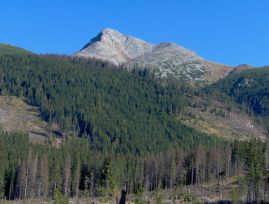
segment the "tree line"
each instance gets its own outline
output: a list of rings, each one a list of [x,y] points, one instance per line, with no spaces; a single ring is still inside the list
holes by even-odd
[[[194,148],[187,150],[177,145],[172,146],[165,151],[150,153],[143,156],[122,154],[120,153],[111,155],[92,149],[87,139],[83,138],[71,137],[67,140],[59,147],[54,147],[50,144],[34,144],[30,142],[27,135],[20,133],[12,133],[0,132],[0,154],[1,158],[0,179],[0,198],[5,199],[53,198],[56,190],[60,190],[66,197],[95,196],[113,196],[123,188],[127,189],[128,193],[141,194],[159,189],[173,189],[182,186],[193,184],[199,185],[205,182],[218,180],[233,176],[245,175],[245,184],[247,187],[247,197],[249,201],[268,199],[268,173],[266,167],[267,162],[266,157],[268,150],[265,145],[257,141],[245,142],[216,142],[209,145],[203,145],[199,144]]]

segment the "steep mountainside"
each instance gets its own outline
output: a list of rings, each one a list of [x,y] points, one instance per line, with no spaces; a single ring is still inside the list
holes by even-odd
[[[222,103],[216,102],[218,101],[208,103],[208,98],[201,98],[197,97],[189,100],[193,102],[188,108],[187,113],[188,117],[180,117],[186,125],[198,130],[206,133],[210,135],[217,135],[221,137],[230,138],[235,138],[242,139],[249,138],[252,136],[256,136],[264,139],[265,133],[264,129],[251,118],[249,116],[237,109],[237,111],[231,111]],[[27,70],[23,68],[19,70],[12,68],[14,75],[9,75],[3,79],[7,81],[6,82],[1,89],[2,94],[5,94],[4,90],[8,89],[12,93],[16,95],[21,95],[22,90],[15,90],[19,82],[19,76],[23,76],[28,71],[31,65],[37,71],[39,70],[35,67],[40,67],[41,71],[43,68],[43,66],[48,66],[47,63],[51,63],[55,65],[52,66],[63,66],[65,60],[69,61],[62,56],[58,56],[58,61],[57,56],[49,57],[50,56],[45,56],[46,59],[40,58],[36,58],[30,57],[26,55],[20,59],[29,61],[26,64],[17,62],[13,64],[15,65],[9,64],[6,68],[16,66],[23,67],[30,63]],[[183,54],[178,56],[184,60],[184,56],[192,56],[193,59],[203,59],[199,58],[193,53],[177,46],[177,45],[169,43],[163,43],[152,49],[154,50],[146,55],[151,55],[148,59],[154,55],[161,60],[165,58],[162,52],[166,53],[167,52],[171,51],[170,55],[177,54],[175,53],[180,52]],[[219,82],[209,86],[209,90],[214,86],[217,93],[220,89],[222,92],[221,84],[226,82],[228,79],[227,85],[231,85],[229,79],[239,75],[239,73],[245,73],[244,69],[249,71],[250,67],[245,65],[243,65],[236,68],[225,78]],[[98,61],[93,62],[91,66],[90,59],[86,63],[86,65],[84,61],[78,69],[80,69],[83,67],[92,67],[91,69],[86,69],[84,75],[89,77],[86,81],[82,80],[81,82],[85,83],[92,78],[93,67],[101,67],[98,63]],[[27,88],[26,92],[29,96],[23,95],[32,98],[34,105],[40,105],[40,92],[41,94],[40,88],[38,88],[38,92],[39,96],[34,95],[32,96],[30,95],[35,94],[37,88],[33,86],[30,90],[30,94],[27,86],[25,86],[25,80],[21,87]],[[49,108],[43,107],[41,109],[43,117],[47,120],[52,117],[60,117],[55,115],[55,113],[49,113],[53,107],[46,102],[41,102],[41,103]],[[108,74],[111,78],[115,74],[122,73],[117,71],[111,73],[111,70],[104,70],[97,76],[102,78]],[[88,134],[92,134],[92,130],[87,128],[84,123],[80,128],[80,124],[74,124],[77,130],[82,128],[80,135],[89,130]],[[13,54],[18,55],[12,60],[19,60],[17,59],[20,55],[20,52],[14,52],[17,50],[24,50],[12,46]],[[2,58],[2,65],[4,65],[9,61],[11,56],[7,56]],[[69,118],[67,122],[69,124],[65,126],[65,119],[60,119],[59,122],[62,127],[70,125]],[[171,112],[173,108],[179,102],[173,102],[169,101],[171,102],[165,104],[171,104]],[[130,87],[129,88],[130,84],[126,84],[122,87],[129,87],[127,91],[132,92],[133,88]],[[213,65],[207,62],[208,67],[215,69]],[[6,52],[2,48],[2,54],[10,54],[11,52]],[[106,86],[112,86],[111,81],[106,82]],[[83,122],[80,117],[74,120],[76,121]],[[66,64],[72,67],[69,71],[73,70],[73,66],[70,64]],[[67,108],[64,108],[63,113],[66,114]],[[49,93],[48,97],[47,101],[51,97],[51,93]],[[58,105],[60,108],[62,102],[60,100]],[[136,104],[139,104],[141,99],[138,99]],[[17,76],[16,71],[22,72]],[[15,84],[13,85],[14,81],[11,80],[15,77]],[[74,73],[75,78],[78,77],[76,73]],[[67,81],[73,81],[67,77]],[[178,97],[176,92],[174,92],[176,98]],[[89,121],[92,127],[93,121]],[[97,97],[93,94],[92,92],[92,97]],[[51,103],[55,103],[55,98]],[[82,118],[84,120],[88,120],[90,119]],[[104,127],[104,124],[98,124]],[[77,63],[79,64],[82,62],[78,61]],[[182,75],[186,75],[186,73],[182,73]],[[47,79],[51,81],[51,77]],[[116,107],[115,111],[119,111]],[[118,117],[121,114],[117,113]],[[26,51],[24,53],[31,53]],[[48,73],[48,69],[44,67],[47,71]],[[62,73],[61,79],[64,75]],[[177,98],[180,100],[183,98]],[[213,106],[212,103],[216,103]],[[130,63],[133,61],[131,59]],[[95,103],[94,107],[97,105]],[[61,114],[62,111],[58,113]],[[8,86],[6,89],[5,86]],[[10,85],[7,84],[11,83]],[[38,100],[39,102],[35,101]]]
[[[152,79],[152,75],[145,71],[129,72],[121,69],[117,70],[110,63],[67,56],[46,56],[19,54],[0,54],[0,94],[5,96],[4,103],[0,104],[4,128],[33,131],[39,134],[46,133],[41,129],[35,129],[31,122],[37,118],[29,114],[32,108],[14,96],[25,99],[30,104],[35,106],[35,115],[39,111],[46,123],[42,122],[40,126],[58,124],[59,130],[66,132],[68,136],[58,145],[51,145],[51,139],[41,144],[30,143],[27,134],[0,132],[0,198],[12,200],[25,199],[21,202],[35,202],[34,198],[42,199],[55,198],[55,193],[67,197],[84,198],[88,195],[102,199],[113,194],[113,203],[118,190],[128,187],[128,195],[141,196],[142,194],[151,195],[147,200],[152,200],[160,191],[165,190],[165,199],[180,202],[196,203],[196,199],[190,196],[190,191],[203,200],[216,201],[222,188],[223,196],[231,195],[231,190],[245,189],[247,178],[252,183],[256,175],[260,178],[257,185],[266,186],[268,182],[262,179],[267,168],[265,164],[265,145],[258,140],[244,141],[254,136],[264,139],[264,129],[242,110],[243,104],[235,104],[226,93],[226,98],[214,98],[214,94],[204,94],[201,90],[186,83],[173,83],[161,84]],[[260,73],[250,77],[244,71],[232,74],[219,82],[229,81],[219,87],[215,84],[206,88],[216,92],[228,90],[234,87],[241,88],[233,97],[246,101],[245,96],[256,96],[255,101],[267,104],[267,98],[260,97],[267,92],[268,73],[266,69]],[[252,177],[248,177],[253,171],[253,167],[259,171]],[[244,199],[247,193],[247,189],[239,195]],[[249,88],[252,92],[248,94],[244,91]],[[181,192],[182,185],[187,193]],[[223,180],[233,178],[228,183]]]
[[[77,53],[73,55],[84,57],[104,60],[111,62],[116,65],[122,65],[128,70],[136,68],[145,68],[151,70],[160,78],[174,78],[180,80],[184,80],[197,83],[209,83],[218,80],[226,75],[233,69],[227,66],[207,61],[193,52],[174,43],[161,43],[156,45],[144,42],[145,41],[129,36],[127,36],[113,29],[104,29],[94,38]]]
[[[181,113],[186,105],[186,97],[175,87],[171,86],[163,87],[158,84],[141,73],[135,74],[113,69],[101,69],[104,63],[100,63],[100,65],[82,64],[45,57],[39,56],[6,56],[0,57],[0,90],[2,95],[14,95],[20,97],[25,97],[29,103],[40,108],[41,116],[47,121],[56,123],[64,130],[70,130],[79,136],[88,138],[94,148],[107,152],[131,152],[135,154],[143,154],[146,152],[159,151],[163,149],[167,149],[170,144],[184,143],[184,147],[188,147],[199,141],[199,137],[208,139],[207,135],[186,126],[181,122],[176,120],[175,116]]]
[[[206,137],[206,135],[217,135],[228,138],[232,137],[231,132],[238,132],[233,124],[229,123],[230,117],[215,117],[216,113],[208,111],[201,116],[198,109],[191,108],[190,112],[198,118],[210,118],[214,121],[224,121],[226,132],[221,132],[217,126],[212,126],[210,131],[201,128],[193,123],[191,118],[186,121],[177,120],[186,112],[187,104],[201,99],[185,97],[192,94],[187,85],[178,87],[170,85],[163,87],[153,80],[143,72],[139,73],[129,73],[122,70],[109,69],[106,64],[84,64],[74,62],[71,58],[56,57],[28,55],[9,55],[0,57],[1,95],[13,95],[26,98],[29,103],[40,108],[41,116],[47,121],[57,123],[62,131],[70,131],[80,136],[88,136],[96,147],[108,151],[130,151],[141,152],[167,148],[171,142],[180,144],[193,137]],[[248,136],[264,137],[263,131],[257,126]],[[193,128],[187,128],[183,123]],[[239,132],[245,127],[241,126]],[[201,130],[206,133],[201,135]],[[105,65],[106,69],[100,69]],[[237,113],[234,118],[239,117]]]
[[[264,127],[260,124],[252,117],[234,105],[232,105],[224,101],[213,100],[208,97],[193,97],[189,106],[186,113],[181,119],[187,125],[210,135],[214,135],[228,139],[235,140],[233,139],[242,140],[248,140],[252,138],[258,138],[265,141],[266,135],[266,131]]]
[[[263,120],[263,122],[268,129],[269,130],[268,120],[269,118],[269,67],[262,68],[258,68],[254,69],[247,68],[247,69],[232,73],[225,78],[205,88],[206,92],[217,96],[221,100],[229,95],[233,100],[239,104],[244,106],[248,109],[247,112],[251,114],[253,113],[260,117],[258,118]]]
[[[254,111],[257,114],[263,116],[269,116],[269,85],[268,87],[269,81],[269,67],[263,67],[265,68],[260,68],[247,70],[235,73],[230,75],[222,80],[221,80],[209,87],[214,91],[220,91],[224,93],[233,97],[237,102],[242,104],[244,103],[249,105],[250,109]]]
[[[76,56],[80,56],[93,58],[103,60],[109,61],[117,65],[122,64],[126,62],[131,59],[135,58],[149,52],[153,49],[154,45],[145,42],[137,38],[126,36],[115,30],[111,29],[104,29],[94,38],[87,44],[83,47],[81,51],[75,54]]]

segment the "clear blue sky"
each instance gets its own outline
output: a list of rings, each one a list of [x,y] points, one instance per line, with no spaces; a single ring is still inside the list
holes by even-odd
[[[246,63],[257,66],[269,64],[269,0],[264,0],[0,0],[0,42],[11,44],[28,49],[37,53],[49,53],[70,54],[76,52],[102,29],[108,27],[116,29],[126,34],[132,35],[153,43],[168,41],[177,43],[196,52],[203,57],[209,60],[231,65]]]

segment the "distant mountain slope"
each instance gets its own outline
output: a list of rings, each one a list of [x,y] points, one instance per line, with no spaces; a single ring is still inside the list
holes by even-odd
[[[47,57],[17,55],[15,56],[0,56],[0,94],[13,95],[20,97],[25,97],[29,103],[40,108],[41,115],[46,121],[53,122],[59,125],[61,129],[68,132],[70,130],[76,135],[88,138],[91,142],[92,147],[100,151],[109,152],[117,152],[137,154],[165,150],[172,144],[181,144],[185,148],[189,148],[199,141],[217,140],[215,138],[188,127],[176,119],[175,116],[181,113],[186,105],[186,98],[177,88],[169,85],[165,88],[142,73],[135,74],[109,68],[103,61],[100,65],[90,64],[83,64],[62,60],[60,56],[58,60]],[[107,69],[101,69],[104,65]]]
[[[14,46],[6,44],[4,44],[0,43],[0,55],[7,54],[35,54],[27,50]]]
[[[235,67],[234,68],[229,74],[231,74],[229,75],[239,73],[246,70],[249,70],[255,68],[247,64],[242,64],[240,65],[239,65]]]
[[[232,69],[227,66],[209,62],[205,60],[191,51],[172,43],[162,43],[154,47],[152,51],[141,56],[133,59],[124,64],[131,68],[140,67],[144,67],[155,71],[157,75],[161,78],[167,78],[172,77],[180,80],[184,80],[192,82],[202,82],[207,83],[219,80],[222,77],[229,73]]]
[[[185,116],[181,118],[184,123],[189,126],[208,134],[226,138],[232,140],[236,139],[241,140],[246,140],[250,139],[254,137],[265,141],[266,135],[266,131],[263,126],[257,123],[254,118],[247,114],[239,108],[234,105],[233,108],[224,101],[213,100],[207,97],[194,97],[191,104],[188,108],[188,112]]]
[[[209,83],[217,80],[228,74],[233,69],[230,67],[207,61],[193,52],[174,43],[169,43],[151,44],[137,38],[131,36],[127,36],[113,29],[105,29],[82,48],[82,50],[73,55],[78,56],[103,60],[111,62],[116,65],[123,65],[126,69],[146,68],[156,73],[157,76],[161,78],[167,78],[171,77],[180,80],[202,83]]]
[[[234,128],[229,122],[225,123],[228,132],[220,132],[218,127],[212,127],[218,134],[199,127],[191,122],[178,120],[186,111],[188,104],[199,100],[192,97],[192,88],[183,85],[179,87],[171,85],[163,86],[151,79],[151,75],[147,76],[147,72],[135,73],[130,73],[120,70],[111,69],[106,63],[95,64],[75,62],[72,58],[60,56],[57,60],[56,56],[51,57],[34,55],[30,56],[21,55],[9,56],[0,56],[0,95],[13,95],[26,98],[31,104],[40,108],[41,116],[47,121],[59,124],[60,130],[81,136],[87,136],[95,148],[104,151],[114,151],[139,153],[164,150],[171,144],[184,144],[185,147],[189,147],[204,137],[206,141],[209,135],[217,135],[231,138],[231,133]],[[257,127],[259,132],[251,134],[263,138],[262,130]],[[208,111],[211,119],[215,120],[216,113]],[[199,110],[194,109],[190,111],[199,117]],[[216,121],[230,120],[230,118],[220,117]],[[207,120],[205,113],[202,117]],[[185,124],[189,126],[195,128],[189,128]]]
[[[214,90],[218,90],[233,97],[238,103],[245,103],[249,105],[252,110],[256,113],[260,115],[269,115],[269,67],[263,67],[265,68],[260,68],[247,70],[236,73],[228,76],[222,80],[217,82],[210,87]]]
[[[269,130],[268,120],[269,118],[269,67],[264,67],[262,68],[251,69],[249,68],[233,73],[221,80],[211,85],[206,88],[206,92],[215,94],[223,96],[218,96],[219,99],[226,97],[225,96],[229,96],[233,98],[233,100],[239,104],[244,105],[248,108],[247,112],[251,113],[252,112],[260,117],[265,119],[265,123],[267,124]]]

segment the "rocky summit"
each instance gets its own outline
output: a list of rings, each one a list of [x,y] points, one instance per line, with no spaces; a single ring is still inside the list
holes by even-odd
[[[113,29],[108,28],[103,30],[79,51],[73,55],[76,56],[103,60],[108,61],[116,65],[122,65],[127,69],[131,70],[137,68],[145,68],[152,71],[160,78],[173,78],[179,80],[183,80],[201,84],[214,82],[227,75],[232,69],[231,67],[207,61],[192,51],[174,43],[168,43],[152,44],[131,36],[125,35]]]
[[[104,60],[111,62],[116,65],[122,64],[130,60],[143,55],[152,51],[154,46],[153,44],[149,44],[140,39],[129,36],[124,35],[121,33],[115,30],[107,28],[103,30],[87,44],[83,47],[81,51],[74,55],[80,56],[87,57]]]

